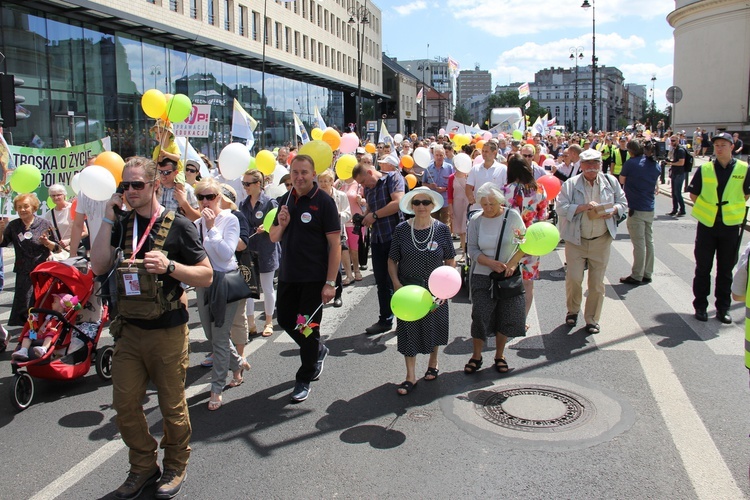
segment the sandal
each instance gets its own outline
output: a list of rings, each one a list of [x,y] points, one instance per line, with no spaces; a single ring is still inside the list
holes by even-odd
[[[349,278],[346,278],[342,280],[341,285],[344,287],[349,286],[352,282],[353,281]]]
[[[268,337],[272,336],[274,332],[274,328],[272,323],[267,323],[264,327],[262,334],[262,337]]]
[[[240,375],[238,376],[234,376],[227,386],[230,388],[232,388],[240,386],[244,381],[243,377],[242,376],[243,369],[239,370]]]
[[[416,386],[416,382],[414,383],[407,381],[403,381],[397,388],[397,393],[400,395],[408,395]]]
[[[355,281],[362,281],[363,279],[362,275],[358,273],[355,273],[354,280]]]
[[[219,409],[222,405],[222,400],[220,399],[216,400],[210,399],[208,403],[208,410],[211,411],[215,411]],[[221,398],[221,395],[219,395],[219,398]],[[212,395],[213,397],[213,392]]]
[[[565,322],[567,326],[575,326],[577,323],[578,314],[574,314],[568,314],[565,319]]]
[[[509,370],[509,366],[505,359],[503,358],[495,358],[494,361],[496,370],[500,373],[507,373]]]
[[[587,324],[585,328],[586,332],[589,334],[596,334],[600,333],[600,328],[599,324],[593,323],[595,324]]]
[[[433,381],[437,379],[439,373],[439,369],[438,368],[428,367],[427,371],[426,371],[424,376],[424,380],[429,381]],[[427,377],[432,377],[430,378]]]
[[[213,354],[211,353],[210,352],[200,364],[202,367],[207,368],[211,368],[213,365]]]
[[[483,362],[482,358],[477,359],[471,358],[464,368],[464,373],[468,374],[472,374],[479,370],[482,366]]]

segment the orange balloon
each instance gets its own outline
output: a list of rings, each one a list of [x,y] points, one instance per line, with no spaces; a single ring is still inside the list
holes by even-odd
[[[77,205],[77,197],[71,201],[70,213],[73,219],[75,216]]]
[[[417,183],[417,179],[415,175],[411,174],[407,174],[404,178],[409,188],[410,189],[414,189]]]
[[[366,152],[371,153],[369,154],[375,153],[376,149],[376,146],[372,143],[367,143],[365,147]]]
[[[169,121],[167,112],[169,111],[166,107],[164,112],[161,116],[160,119],[165,122]],[[168,104],[173,96],[173,94],[165,93],[165,99]]]
[[[476,142],[476,149],[481,150],[487,141],[481,139]]]
[[[323,133],[321,139],[329,145],[333,151],[338,149],[341,143],[341,136],[338,131],[330,127],[328,127]]]
[[[401,165],[406,168],[412,168],[414,164],[414,162],[413,158],[409,155],[405,155],[401,157]]]
[[[114,152],[106,151],[99,154],[96,158],[94,164],[106,168],[113,176],[117,185],[119,185],[122,180],[122,174],[124,165],[124,161],[120,155]]]

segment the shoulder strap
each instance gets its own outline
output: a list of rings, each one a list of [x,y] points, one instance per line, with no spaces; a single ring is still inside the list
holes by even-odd
[[[61,233],[60,233],[56,219],[55,213],[55,209],[53,208],[50,210],[52,219],[58,239],[60,242],[62,240]]]
[[[163,246],[167,235],[171,227],[175,217],[175,211],[171,210],[166,213],[154,239],[154,245],[151,250],[162,251]],[[132,250],[125,242],[129,241],[133,238],[138,236],[133,234],[133,221],[136,213],[133,210],[132,216],[127,219],[124,229],[124,235],[121,241],[123,249],[123,255],[125,259],[130,258]]]
[[[498,243],[496,247],[495,260],[497,261],[499,258],[499,254],[506,225],[508,214],[509,207],[506,207],[500,233],[499,236]]]

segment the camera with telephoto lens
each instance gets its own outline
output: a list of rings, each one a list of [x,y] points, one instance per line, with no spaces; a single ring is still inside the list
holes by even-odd
[[[353,219],[352,217],[353,227],[353,231],[356,233],[360,233],[362,228],[362,224],[365,217],[361,214],[354,214]]]

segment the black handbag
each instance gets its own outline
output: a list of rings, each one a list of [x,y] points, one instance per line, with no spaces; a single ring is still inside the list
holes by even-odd
[[[491,272],[489,276],[492,282],[491,295],[494,298],[509,298],[525,294],[520,267],[517,267],[513,275],[507,276],[503,273]],[[495,260],[498,260],[508,215],[507,208],[506,209],[496,249]]]
[[[260,299],[260,278],[258,254],[246,248],[245,250],[236,254],[239,267],[236,271],[225,274],[225,280],[228,280],[228,302],[249,298]]]

